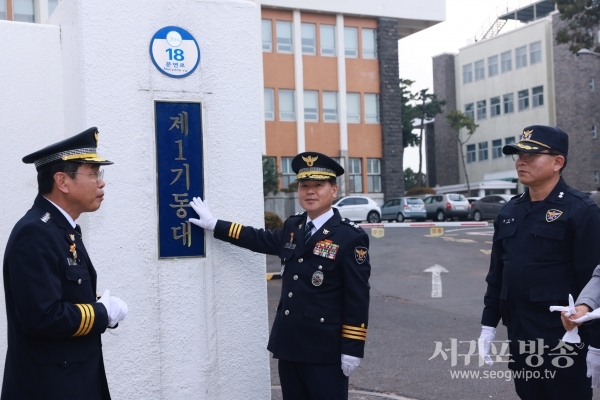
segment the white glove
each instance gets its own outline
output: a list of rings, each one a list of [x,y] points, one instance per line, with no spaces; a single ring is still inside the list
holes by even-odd
[[[110,290],[106,289],[103,293],[101,298],[96,302],[102,303],[105,307],[107,311],[109,323],[108,324],[109,327],[114,327],[127,316],[128,311],[128,307],[126,303],[119,298],[114,296],[110,296]]]
[[[550,312],[555,311],[566,312],[565,316],[568,317],[571,315],[576,313],[573,297],[570,293],[568,299],[569,303],[569,307],[563,306],[550,306]],[[566,332],[561,340],[568,343],[581,343],[581,339],[578,333],[578,329],[579,328],[575,327],[571,330]]]
[[[342,354],[341,357],[341,367],[345,376],[349,377],[351,373],[355,370],[355,368],[359,366],[361,359],[357,357]]]
[[[197,197],[194,197],[190,204],[194,211],[199,215],[200,219],[190,218],[188,221],[204,229],[213,231],[216,225],[217,219],[212,214],[209,209],[206,201],[203,202],[201,198]]]
[[[491,327],[487,326],[482,326],[481,334],[478,340],[478,347],[479,355],[484,361],[489,366],[493,365],[493,361],[490,355],[491,343],[495,340],[496,328]]]
[[[579,323],[590,321],[590,320],[600,318],[600,308],[597,309],[591,312],[586,313],[585,315],[579,318],[572,320],[572,322]]]
[[[595,348],[591,346],[588,346],[588,351],[586,360],[587,362],[587,377],[592,377],[592,388],[600,388],[600,349]]]

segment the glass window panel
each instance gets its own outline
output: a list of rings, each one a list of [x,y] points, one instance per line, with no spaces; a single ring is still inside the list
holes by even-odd
[[[52,14],[58,5],[58,1],[60,0],[48,0],[48,10],[49,16],[52,15]]]
[[[344,27],[344,36],[345,56],[350,58],[354,58],[358,57],[358,28],[354,27]]]
[[[380,123],[379,108],[379,94],[364,94],[365,104],[365,123]]]
[[[498,55],[496,55],[488,58],[488,76],[491,77],[499,74],[499,72]]]
[[[492,157],[493,159],[502,158],[503,153],[502,152],[502,139],[497,139],[499,140],[493,140],[492,143]]]
[[[293,171],[291,165],[293,158],[291,157],[281,157],[281,174],[282,188],[287,188],[290,184],[294,182],[296,178],[296,174]]]
[[[477,119],[479,120],[488,118],[487,117],[487,109],[486,100],[481,100],[483,101],[477,101]]]
[[[262,28],[262,47],[263,51],[270,52],[272,51],[272,21],[263,19],[261,22]]]
[[[29,22],[35,22],[34,5],[34,0],[13,0],[13,15],[14,21]]]
[[[337,92],[327,92],[323,91],[323,122],[337,122],[338,120]]]
[[[362,184],[362,177],[361,158],[349,158],[349,174],[350,192],[355,193],[363,193]]]
[[[528,66],[527,65],[527,46],[521,46],[523,47],[516,48],[515,51],[515,61],[516,67],[517,69]]]
[[[320,25],[320,36],[321,56],[335,56],[336,54],[335,30],[335,26],[331,25]]]
[[[368,170],[367,169],[368,178],[368,192],[381,192],[381,178],[380,159],[367,159],[367,164]]]
[[[532,107],[539,107],[544,105],[543,92],[543,86],[540,86],[532,88]]]
[[[534,64],[538,63],[542,61],[542,56],[541,41],[537,41],[539,42],[531,43],[530,46],[530,64]]]
[[[347,93],[347,123],[361,123],[360,100],[360,93]]]
[[[302,39],[301,37],[302,47],[302,53],[305,54],[316,55],[316,25],[309,23],[301,23],[301,31]]]
[[[318,117],[319,113],[318,106],[318,91],[308,91],[304,90],[304,113],[305,121],[310,122],[318,122],[319,118]]]
[[[526,90],[520,91],[518,93],[518,110],[521,111],[525,110],[529,108],[529,91],[527,88]]]
[[[506,114],[514,112],[514,93],[511,93],[503,95],[504,113]]]
[[[470,103],[465,105],[465,115],[469,116],[470,118],[474,120],[475,119],[474,108],[474,103]]]
[[[475,73],[475,81],[481,80],[485,78],[484,60],[479,60],[474,63]]]
[[[362,50],[363,58],[368,59],[377,59],[377,45],[376,40],[377,38],[375,29],[362,28]]]
[[[292,32],[292,23],[287,21],[276,21],[277,52],[286,53],[293,53]]]
[[[6,20],[7,18],[7,9],[6,0],[0,0],[0,20]]]
[[[295,111],[294,90],[279,89],[279,117],[280,121],[295,121]]]
[[[479,161],[483,161],[488,160],[488,142],[480,142],[479,144],[478,142],[479,157]]]
[[[500,98],[499,96],[490,99],[490,116],[493,117],[501,115],[501,105]]]
[[[469,83],[473,81],[473,73],[472,64],[466,64],[468,65],[463,65],[463,84]]]
[[[471,144],[466,146],[467,162],[467,163],[471,163],[476,161],[476,146],[473,144]]]
[[[274,98],[274,89],[270,88],[265,88],[264,91],[264,98],[265,116],[265,120],[273,121],[275,119]]]
[[[510,50],[506,52],[500,54],[501,60],[501,72],[504,73],[512,70],[512,53]]]

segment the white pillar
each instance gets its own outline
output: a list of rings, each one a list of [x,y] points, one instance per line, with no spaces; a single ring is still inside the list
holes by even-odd
[[[263,63],[264,59],[262,52],[262,16],[260,3],[257,3],[257,7],[259,8],[258,19],[258,24],[257,28],[259,32],[259,36],[261,39],[261,43],[260,50],[261,48],[260,67],[260,73],[258,78],[261,86],[263,89],[262,94],[259,101],[260,105],[262,119],[263,123],[261,124],[262,150],[262,154],[267,156],[266,141],[266,136],[264,98],[264,67]]]
[[[340,155],[341,163],[346,170],[349,164],[348,159],[348,137],[347,114],[346,81],[345,47],[344,38],[344,18],[343,14],[336,14],[336,38],[338,83],[338,115],[340,131]],[[345,177],[341,183],[341,195],[347,195],[347,189],[349,186],[349,176],[346,171]]]
[[[301,16],[299,10],[293,10],[293,42],[294,62],[295,84],[295,99],[296,111],[297,149],[298,153],[304,152],[306,147],[305,142],[304,105],[303,88],[303,64],[302,55],[301,32]]]
[[[48,18],[48,12],[49,14],[48,7],[48,0],[34,0],[34,17],[35,23],[40,23],[42,24],[46,22]]]

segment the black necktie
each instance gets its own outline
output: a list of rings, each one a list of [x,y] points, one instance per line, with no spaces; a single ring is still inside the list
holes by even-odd
[[[312,235],[312,229],[314,226],[313,222],[312,221],[308,221],[305,228],[305,244],[309,241]]]
[[[81,227],[77,224],[75,228],[76,232],[78,233],[81,238],[82,236]]]

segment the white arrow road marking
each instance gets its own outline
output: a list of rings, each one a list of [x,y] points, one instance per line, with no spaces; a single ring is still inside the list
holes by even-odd
[[[424,272],[432,272],[432,291],[431,298],[442,298],[442,285],[441,274],[442,272],[446,273],[450,272],[447,269],[437,264],[428,268]]]

